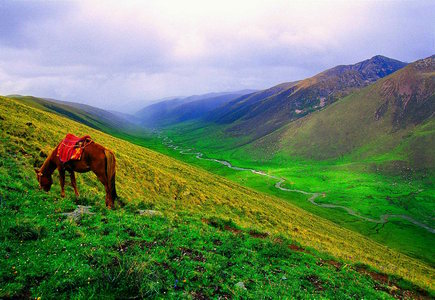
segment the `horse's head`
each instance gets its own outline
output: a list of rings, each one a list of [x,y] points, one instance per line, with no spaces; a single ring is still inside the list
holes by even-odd
[[[43,174],[39,169],[35,169],[36,174],[39,185],[39,188],[47,192],[50,191],[53,181],[50,173],[50,175]]]

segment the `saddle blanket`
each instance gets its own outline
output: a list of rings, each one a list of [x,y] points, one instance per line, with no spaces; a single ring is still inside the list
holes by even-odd
[[[62,163],[66,163],[70,160],[80,160],[82,154],[85,146],[92,142],[91,137],[88,135],[82,137],[78,137],[72,134],[67,134],[58,147],[57,155]]]

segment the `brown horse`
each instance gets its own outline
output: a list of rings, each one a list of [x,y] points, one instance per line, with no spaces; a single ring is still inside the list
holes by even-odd
[[[77,198],[79,195],[74,172],[85,173],[93,170],[100,182],[104,185],[106,193],[105,203],[108,208],[112,208],[117,195],[115,185],[115,166],[116,162],[113,152],[94,142],[92,142],[84,147],[80,160],[70,160],[64,163],[63,164],[57,155],[60,144],[55,148],[47,158],[40,169],[35,169],[40,188],[47,192],[49,191],[53,182],[52,177],[53,172],[57,169],[59,171],[61,190],[61,197],[65,197],[64,187],[65,181],[65,170],[70,173],[71,182]]]

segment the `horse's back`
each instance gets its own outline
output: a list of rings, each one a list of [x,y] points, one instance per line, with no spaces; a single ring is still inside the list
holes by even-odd
[[[101,168],[105,167],[105,151],[104,153],[105,147],[94,142],[85,147],[83,150],[82,156],[80,160],[72,160],[65,164],[66,168],[76,172],[82,173],[90,171],[96,168]]]

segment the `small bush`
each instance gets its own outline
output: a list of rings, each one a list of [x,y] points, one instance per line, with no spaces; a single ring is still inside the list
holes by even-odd
[[[17,224],[16,226],[9,228],[9,232],[10,236],[12,239],[21,240],[36,240],[46,235],[46,228],[42,226],[38,226],[30,223],[26,221],[21,224]]]

